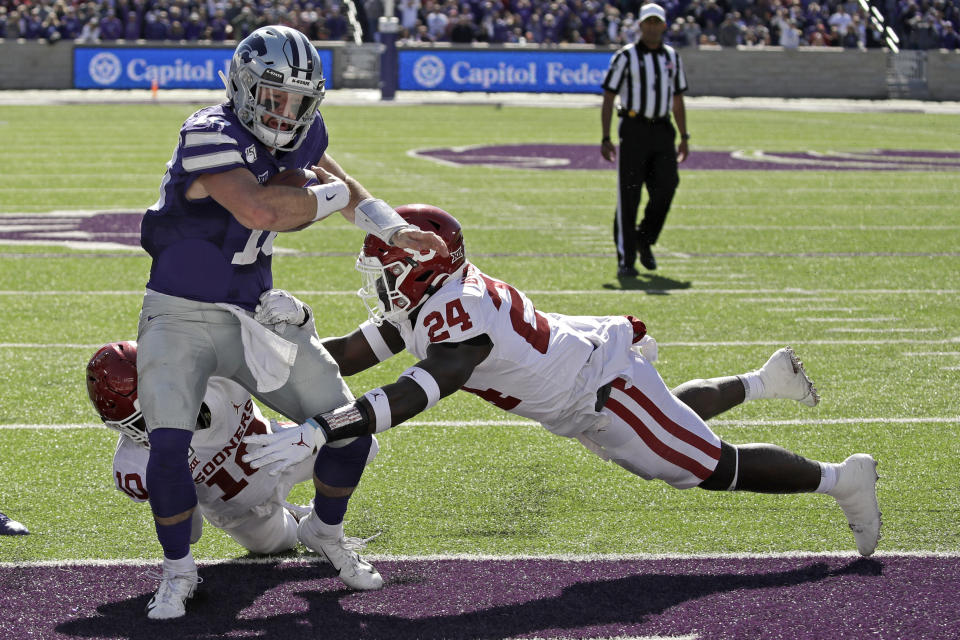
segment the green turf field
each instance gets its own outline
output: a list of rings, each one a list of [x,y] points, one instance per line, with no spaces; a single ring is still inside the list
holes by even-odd
[[[716,432],[733,443],[772,441],[814,458],[836,461],[861,450],[878,458],[884,530],[879,549],[960,551],[960,301],[960,180],[955,172],[685,171],[657,251],[661,269],[626,286],[617,281],[611,231],[616,181],[613,171],[542,171],[444,166],[406,155],[423,147],[526,143],[594,144],[600,138],[598,110],[463,106],[338,107],[332,95],[322,112],[332,132],[330,154],[374,193],[394,204],[428,201],[456,215],[465,227],[468,256],[484,270],[526,291],[541,310],[581,314],[635,314],[660,344],[659,370],[668,384],[755,369],[780,345],[793,345],[824,397],[815,410],[777,400],[747,404],[713,421]],[[346,517],[349,535],[382,534],[367,550],[377,554],[703,553],[852,550],[854,543],[836,503],[822,496],[777,497],[673,490],[661,483],[647,483],[532,424],[521,424],[467,394],[456,394],[408,425],[381,435],[381,456],[367,471]],[[134,338],[140,297],[150,263],[143,253],[0,244],[0,425],[75,425],[68,429],[0,428],[0,509],[31,527],[33,536],[0,540],[0,561],[160,557],[148,509],[114,490],[110,472],[115,435],[99,426],[85,394],[83,367],[99,343]],[[5,107],[0,116],[0,214],[63,211],[140,211],[153,203],[180,124],[196,107],[189,105]],[[693,149],[857,151],[873,149],[957,150],[960,146],[960,116],[912,114],[689,110]],[[338,217],[276,240],[275,283],[300,295],[316,309],[320,335],[345,334],[365,318],[352,257],[359,249],[362,233]],[[355,393],[392,380],[412,359],[403,355],[349,381]],[[209,526],[195,553],[200,560],[244,555],[239,546]],[[292,498],[305,503],[312,492],[297,487]]]

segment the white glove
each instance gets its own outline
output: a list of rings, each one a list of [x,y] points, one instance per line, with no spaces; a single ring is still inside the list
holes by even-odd
[[[260,295],[259,303],[255,309],[254,319],[258,322],[265,325],[273,325],[275,330],[282,334],[287,325],[301,326],[307,321],[307,313],[305,305],[290,293],[281,289],[271,289]]]
[[[639,353],[650,362],[652,363],[656,361],[658,357],[658,347],[656,341],[649,335],[645,335],[641,340],[634,344],[631,348],[635,352]]]
[[[323,431],[312,418],[299,426],[280,430],[274,434],[250,435],[243,438],[243,442],[248,445],[248,453],[242,457],[243,461],[255,469],[270,466],[269,475],[276,476],[289,467],[298,463],[315,454],[326,441],[326,437]]]

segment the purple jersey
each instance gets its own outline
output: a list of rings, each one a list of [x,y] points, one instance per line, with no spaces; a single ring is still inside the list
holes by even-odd
[[[189,201],[185,195],[193,180],[203,174],[246,168],[255,175],[261,184],[283,169],[310,167],[322,157],[328,145],[328,136],[322,119],[318,114],[301,146],[293,152],[273,154],[240,123],[227,103],[202,109],[188,118],[181,129],[178,143],[161,184],[159,200],[145,212],[141,227],[141,245],[153,257],[148,288],[157,292],[198,301],[232,303],[252,311],[265,290],[272,288],[271,257],[276,232],[249,229],[241,225],[230,212],[211,198]]]

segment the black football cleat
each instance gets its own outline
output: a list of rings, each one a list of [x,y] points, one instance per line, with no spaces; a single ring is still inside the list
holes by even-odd
[[[651,250],[651,246],[646,243],[640,243],[638,248],[639,250],[639,259],[641,264],[647,269],[652,271],[657,269],[657,262]]]
[[[1,512],[0,513],[0,535],[27,535],[29,532],[26,526],[21,523],[10,518]]]

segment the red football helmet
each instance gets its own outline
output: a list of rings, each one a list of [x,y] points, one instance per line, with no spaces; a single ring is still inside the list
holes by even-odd
[[[450,255],[442,258],[432,250],[426,253],[390,246],[372,234],[367,235],[356,265],[363,279],[363,286],[358,293],[368,310],[371,320],[379,326],[385,320],[397,322],[402,321],[466,263],[464,243],[460,224],[453,216],[434,206],[423,204],[412,204],[399,207],[395,210],[406,221],[422,230],[434,232],[444,240]]]
[[[102,347],[96,352],[87,365],[87,387],[89,397],[105,426],[115,430],[129,437],[137,444],[149,448],[149,443],[137,396],[137,385],[138,381],[136,364],[137,352],[137,342],[127,341],[110,343]]]

